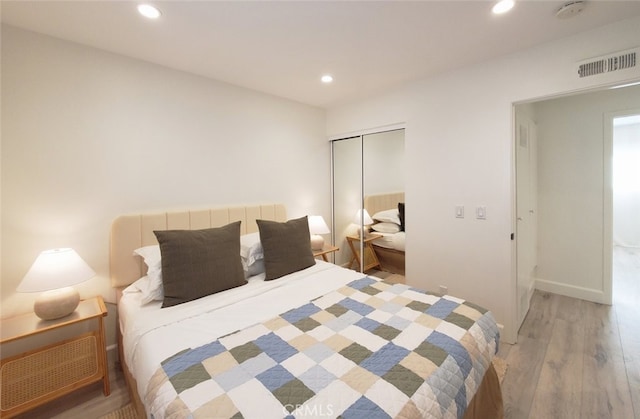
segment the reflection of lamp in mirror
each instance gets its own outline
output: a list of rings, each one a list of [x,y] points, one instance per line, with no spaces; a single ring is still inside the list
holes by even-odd
[[[61,248],[41,252],[17,288],[17,292],[43,292],[37,298],[34,304],[35,314],[42,319],[49,320],[60,318],[68,315],[74,312],[79,302],[79,294],[72,286],[90,279],[96,274],[79,255],[72,248]]]
[[[321,250],[324,245],[324,239],[320,234],[326,234],[330,233],[329,227],[327,225],[322,216],[314,215],[316,216],[309,216],[308,221],[309,225],[309,229],[311,236],[311,248],[314,250]]]
[[[353,221],[357,226],[357,233],[359,237],[366,237],[368,233],[368,226],[374,223],[366,209],[358,209]]]

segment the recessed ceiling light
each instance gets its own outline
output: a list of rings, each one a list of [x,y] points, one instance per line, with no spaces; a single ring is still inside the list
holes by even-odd
[[[331,83],[333,81],[333,77],[332,76],[327,74],[328,75],[324,75],[321,77],[321,81],[324,83]]]
[[[514,0],[502,0],[498,2],[493,6],[492,11],[495,14],[501,14],[505,13],[513,8],[515,4]]]
[[[156,19],[160,17],[161,13],[159,9],[149,4],[140,4],[137,8],[140,14],[150,19]]]

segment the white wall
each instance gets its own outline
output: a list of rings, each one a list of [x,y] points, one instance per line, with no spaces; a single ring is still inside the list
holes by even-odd
[[[623,89],[607,90],[534,103],[535,117],[538,128],[538,264],[536,288],[606,304],[606,264],[604,259],[603,236],[605,229],[605,168],[603,163],[605,150],[605,119],[609,113],[640,108],[640,85]]]
[[[285,203],[290,217],[318,213],[330,220],[330,147],[325,134],[325,114],[322,110],[132,59],[3,25],[2,30],[2,316],[31,311],[34,295],[14,293],[15,289],[40,251],[54,247],[73,246],[97,273],[95,278],[78,286],[82,298],[102,294],[109,302],[115,299],[109,280],[109,230],[112,222],[119,214],[192,207],[210,207],[274,202]]]
[[[327,114],[328,133],[332,135],[396,123],[406,123],[405,144],[407,159],[407,179],[406,186],[407,216],[411,221],[411,230],[407,235],[407,281],[412,285],[434,290],[441,284],[448,286],[450,293],[472,300],[492,310],[499,322],[505,326],[503,339],[512,343],[516,337],[515,276],[514,247],[509,235],[514,231],[513,201],[512,128],[512,107],[513,103],[640,77],[640,70],[627,70],[590,79],[579,80],[576,76],[576,61],[637,46],[640,18],[635,18],[485,63],[406,85],[383,96],[329,110]],[[473,216],[474,208],[481,205],[487,206],[487,220],[476,220]],[[465,205],[465,219],[454,218],[455,205]]]

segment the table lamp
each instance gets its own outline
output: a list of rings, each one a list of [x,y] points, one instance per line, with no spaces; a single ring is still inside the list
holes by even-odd
[[[330,233],[329,227],[327,225],[322,216],[315,215],[313,216],[309,216],[308,220],[311,237],[311,248],[314,250],[321,250],[324,245],[324,239],[320,234],[326,234]]]
[[[373,220],[368,213],[366,209],[360,208],[362,209],[358,209],[353,221],[358,227],[357,231],[359,237],[363,237],[367,235],[368,231],[368,226],[374,223]],[[361,233],[365,233],[362,236]]]
[[[34,306],[35,314],[43,320],[51,320],[64,317],[74,312],[79,302],[79,292],[72,287],[93,277],[95,273],[79,255],[72,248],[59,248],[41,252],[17,288],[17,292],[42,292],[35,301]]]

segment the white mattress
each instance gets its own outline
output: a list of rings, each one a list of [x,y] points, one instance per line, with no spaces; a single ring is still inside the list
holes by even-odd
[[[374,233],[383,236],[373,241],[373,245],[390,249],[401,251],[405,251],[405,231],[401,231],[396,233],[386,233],[376,232]]]
[[[247,285],[225,291],[190,302],[167,308],[160,308],[162,302],[158,301],[140,306],[140,293],[124,293],[118,305],[120,325],[123,336],[124,355],[127,363],[138,384],[138,394],[145,395],[148,381],[162,361],[183,349],[196,347],[212,341],[221,336],[266,320],[329,292],[363,276],[363,274],[318,260],[314,266],[273,281],[263,281],[264,274],[250,278]]]

